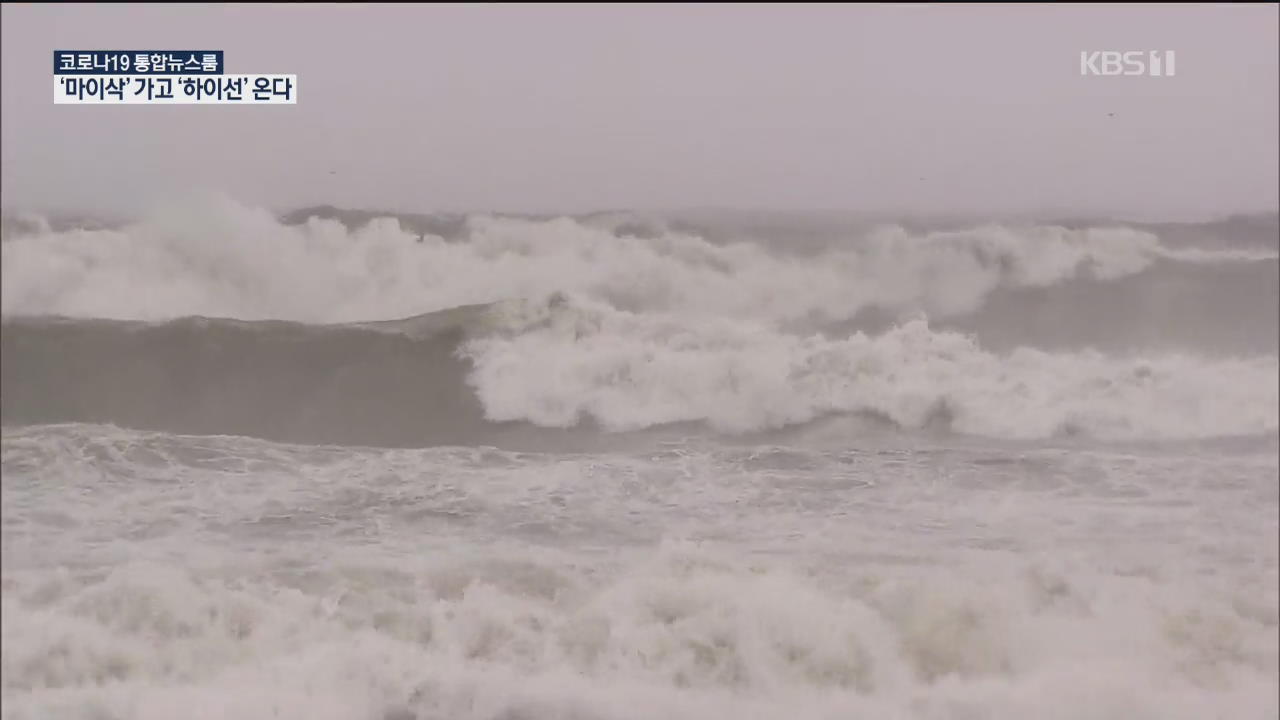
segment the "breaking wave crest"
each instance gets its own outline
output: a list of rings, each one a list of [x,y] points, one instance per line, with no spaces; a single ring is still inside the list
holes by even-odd
[[[547,428],[593,427],[625,432],[691,421],[728,433],[757,432],[801,424],[832,414],[870,414],[909,429],[932,427],[987,437],[1025,439],[1072,435],[1116,440],[1197,438],[1275,433],[1277,426],[1277,360],[1273,357],[1205,361],[1188,355],[1114,358],[1092,351],[1053,353],[1026,348],[1002,355],[984,350],[970,336],[931,329],[923,319],[907,322],[879,335],[797,336],[731,320],[635,314],[558,294],[543,302],[516,301],[453,310],[392,322],[317,326],[294,323],[190,319],[163,323],[7,319],[3,334],[4,423],[104,422],[177,432],[248,435],[295,442],[410,445],[491,441],[517,421]]]
[[[355,229],[315,216],[294,225],[229,200],[166,209],[120,229],[56,229],[37,223],[3,242],[4,423],[103,422],[179,432],[241,434],[286,441],[400,445],[480,442],[538,427],[632,431],[690,422],[728,433],[764,432],[843,414],[867,415],[906,429],[933,428],[996,438],[1184,439],[1274,433],[1278,427],[1275,302],[1276,253],[1268,249],[1167,246],[1152,232],[1120,226],[986,225],[970,229],[919,231],[886,225],[805,253],[660,226],[633,229],[615,219],[466,216],[449,237],[411,229],[395,218],[375,218]]]
[[[875,337],[858,332],[845,338],[801,337],[723,321],[694,323],[686,319],[631,314],[596,305],[590,309],[567,306],[521,332],[491,334],[470,340],[462,350],[476,365],[470,379],[492,420],[526,420],[549,426],[572,426],[588,417],[610,429],[629,430],[682,421],[704,421],[723,431],[746,432],[804,423],[831,413],[871,413],[910,429],[939,423],[956,432],[994,437],[1027,439],[1079,434],[1105,439],[1166,439],[1271,433],[1277,429],[1277,363],[1275,358],[1206,361],[1185,355],[1119,359],[1093,352],[1050,353],[1025,347],[1003,356],[983,350],[970,336],[932,330],[924,320],[909,321]]]
[[[1271,250],[1211,250],[1164,247],[1153,233],[1120,226],[1085,228],[987,225],[965,230],[911,232],[899,226],[881,226],[810,254],[788,253],[762,243],[708,240],[697,234],[661,228],[634,234],[582,218],[526,219],[480,215],[465,218],[462,239],[410,231],[393,217],[376,218],[353,231],[333,219],[310,218],[298,225],[286,225],[269,213],[226,201],[168,208],[143,221],[117,229],[54,231],[37,223],[31,233],[8,238],[3,245],[3,314],[155,320],[199,316],[329,323],[404,317],[457,306],[566,291],[605,302],[620,310],[710,315],[769,322],[848,320],[869,307],[946,317],[974,313],[996,289],[1047,287],[1073,280],[1114,281],[1135,275],[1162,261],[1208,265],[1275,261]]]
[[[424,580],[392,568],[231,582],[138,563],[121,567],[98,579],[65,574],[41,583],[17,581],[5,598],[6,682],[14,691],[46,686],[64,690],[10,700],[31,716],[270,717],[272,706],[291,715],[324,718],[573,718],[840,717],[853,708],[880,717],[1079,717],[1198,718],[1229,705],[1238,717],[1263,718],[1276,707],[1265,678],[1275,672],[1274,605],[1251,614],[1224,601],[1203,610],[1185,597],[1160,601],[1161,586],[1144,578],[1074,577],[1072,584],[1042,570],[981,579],[966,575],[959,583],[889,582],[849,592],[769,568],[744,568],[676,551],[624,570],[597,588],[554,565],[515,561],[438,569]]]

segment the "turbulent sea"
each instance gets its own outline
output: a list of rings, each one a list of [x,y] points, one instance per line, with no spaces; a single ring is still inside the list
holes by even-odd
[[[1163,225],[1098,220],[932,221],[707,212],[659,215],[625,212],[566,217],[377,214],[318,208],[282,216],[227,200],[203,199],[110,226],[7,217],[2,245],[2,716],[7,719],[331,718],[345,720],[568,720],[748,718],[1239,720],[1280,717],[1278,672],[1278,227],[1276,215]]]

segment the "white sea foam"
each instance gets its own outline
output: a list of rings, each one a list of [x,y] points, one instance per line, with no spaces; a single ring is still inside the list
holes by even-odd
[[[590,419],[612,430],[629,430],[682,421],[704,421],[723,431],[738,432],[769,429],[806,422],[830,413],[871,413],[910,429],[936,423],[963,433],[1010,438],[1041,438],[1074,433],[1105,439],[1184,438],[1276,433],[1279,371],[1275,357],[1209,361],[1186,355],[1114,359],[1092,351],[1049,353],[1024,347],[1004,356],[985,351],[971,338],[954,332],[932,331],[924,320],[910,321],[876,337],[857,333],[844,338],[802,337],[728,320],[627,313],[598,303],[549,306],[533,304],[505,311],[511,331],[473,339],[464,349],[476,366],[470,379],[492,420],[527,420],[541,425],[565,427]]]
[[[119,230],[40,231],[6,239],[3,245],[2,309],[5,315],[45,314],[124,319],[161,319],[187,315],[328,322],[393,319],[456,306],[566,290],[630,311],[698,314],[773,322],[792,320],[843,320],[870,306],[947,315],[974,312],[997,287],[1047,286],[1082,276],[1113,281],[1141,271],[1160,257],[1189,262],[1241,262],[1256,258],[1238,253],[1166,249],[1149,233],[1121,227],[1074,230],[1053,226],[985,226],[963,231],[914,234],[890,225],[813,255],[779,254],[757,243],[714,244],[694,235],[667,231],[648,238],[614,234],[610,229],[570,219],[532,220],[479,216],[469,218],[469,242],[451,242],[429,235],[421,241],[389,217],[350,231],[337,222],[314,219],[301,226],[284,226],[268,212],[223,199],[205,199],[168,207]]]
[[[171,207],[120,230],[57,231],[36,218],[2,244],[2,314],[157,320],[188,315],[329,322],[384,320],[497,300],[460,349],[473,363],[469,380],[490,419],[562,427],[591,422],[619,432],[690,420],[734,434],[806,424],[790,447],[734,445],[720,436],[659,445],[631,435],[640,452],[567,454],[461,447],[405,449],[287,445],[235,436],[189,437],[95,425],[5,427],[0,505],[0,716],[7,719],[649,720],[653,718],[1120,719],[1277,718],[1280,665],[1275,438],[1280,374],[1276,355],[1210,358],[1186,353],[1108,355],[1088,349],[991,351],[977,338],[939,328],[938,319],[976,313],[1001,289],[1114,286],[1160,266],[1199,271],[1275,259],[1275,253],[1163,246],[1155,235],[1131,229],[991,225],[955,232],[914,233],[888,226],[806,254],[667,231],[630,235],[604,223],[472,216],[465,241],[417,237],[389,218],[352,230],[327,220],[286,227],[267,212],[220,200]],[[409,334],[339,367],[350,386],[437,341],[434,319],[376,327]],[[1249,434],[1233,443],[1073,444],[1071,451],[1020,441],[1065,435],[1112,440],[1181,440]],[[873,306],[899,319],[878,333],[842,331],[838,324]],[[885,430],[884,419],[905,428],[943,427],[979,438]],[[268,328],[251,340],[277,362]],[[347,327],[333,336],[359,343],[369,337]],[[177,330],[202,333],[218,323],[191,323]],[[330,330],[304,330],[311,348]]]
[[[1191,594],[1160,598],[1173,587],[1140,579],[1077,576],[1045,588],[1039,576],[990,573],[944,583],[940,577],[893,581],[864,593],[836,590],[783,571],[726,567],[666,554],[596,585],[570,578],[556,598],[477,568],[420,577],[384,574],[382,589],[343,578],[327,598],[264,581],[228,581],[155,566],[122,566],[96,582],[69,580],[32,589],[15,580],[4,605],[5,717],[256,718],[651,718],[760,717],[835,718],[851,712],[905,718],[993,717],[1202,718],[1217,712],[1258,720],[1274,715],[1275,626]],[[563,570],[508,563],[505,570],[557,577]]]
[[[768,447],[571,456],[474,449],[382,450],[285,446],[242,438],[186,438],[85,425],[6,430],[1,685],[5,718],[263,718],[476,719],[777,717],[998,718],[1269,718],[1276,714],[1277,596],[1275,534],[1275,456],[1213,457],[959,451],[821,453]]]

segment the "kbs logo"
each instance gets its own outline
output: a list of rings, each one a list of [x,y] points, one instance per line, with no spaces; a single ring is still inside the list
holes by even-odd
[[[1135,76],[1143,75],[1155,77],[1175,75],[1175,51],[1080,51],[1080,74],[1087,75],[1114,76],[1118,75]]]

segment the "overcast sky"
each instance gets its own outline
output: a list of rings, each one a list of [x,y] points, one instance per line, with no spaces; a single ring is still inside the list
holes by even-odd
[[[1069,6],[1065,5],[727,6],[20,6],[2,8],[2,201],[7,208],[53,207],[132,213],[174,192],[217,189],[250,203],[279,209],[317,203],[405,210],[573,211],[608,208],[728,207],[913,212],[1110,212],[1173,217],[1275,209],[1278,201],[1278,6]],[[227,73],[298,73],[296,106],[54,106],[51,52],[55,49],[224,49]],[[1079,51],[1086,50],[1176,50],[1178,74],[1174,78],[1080,76]]]

